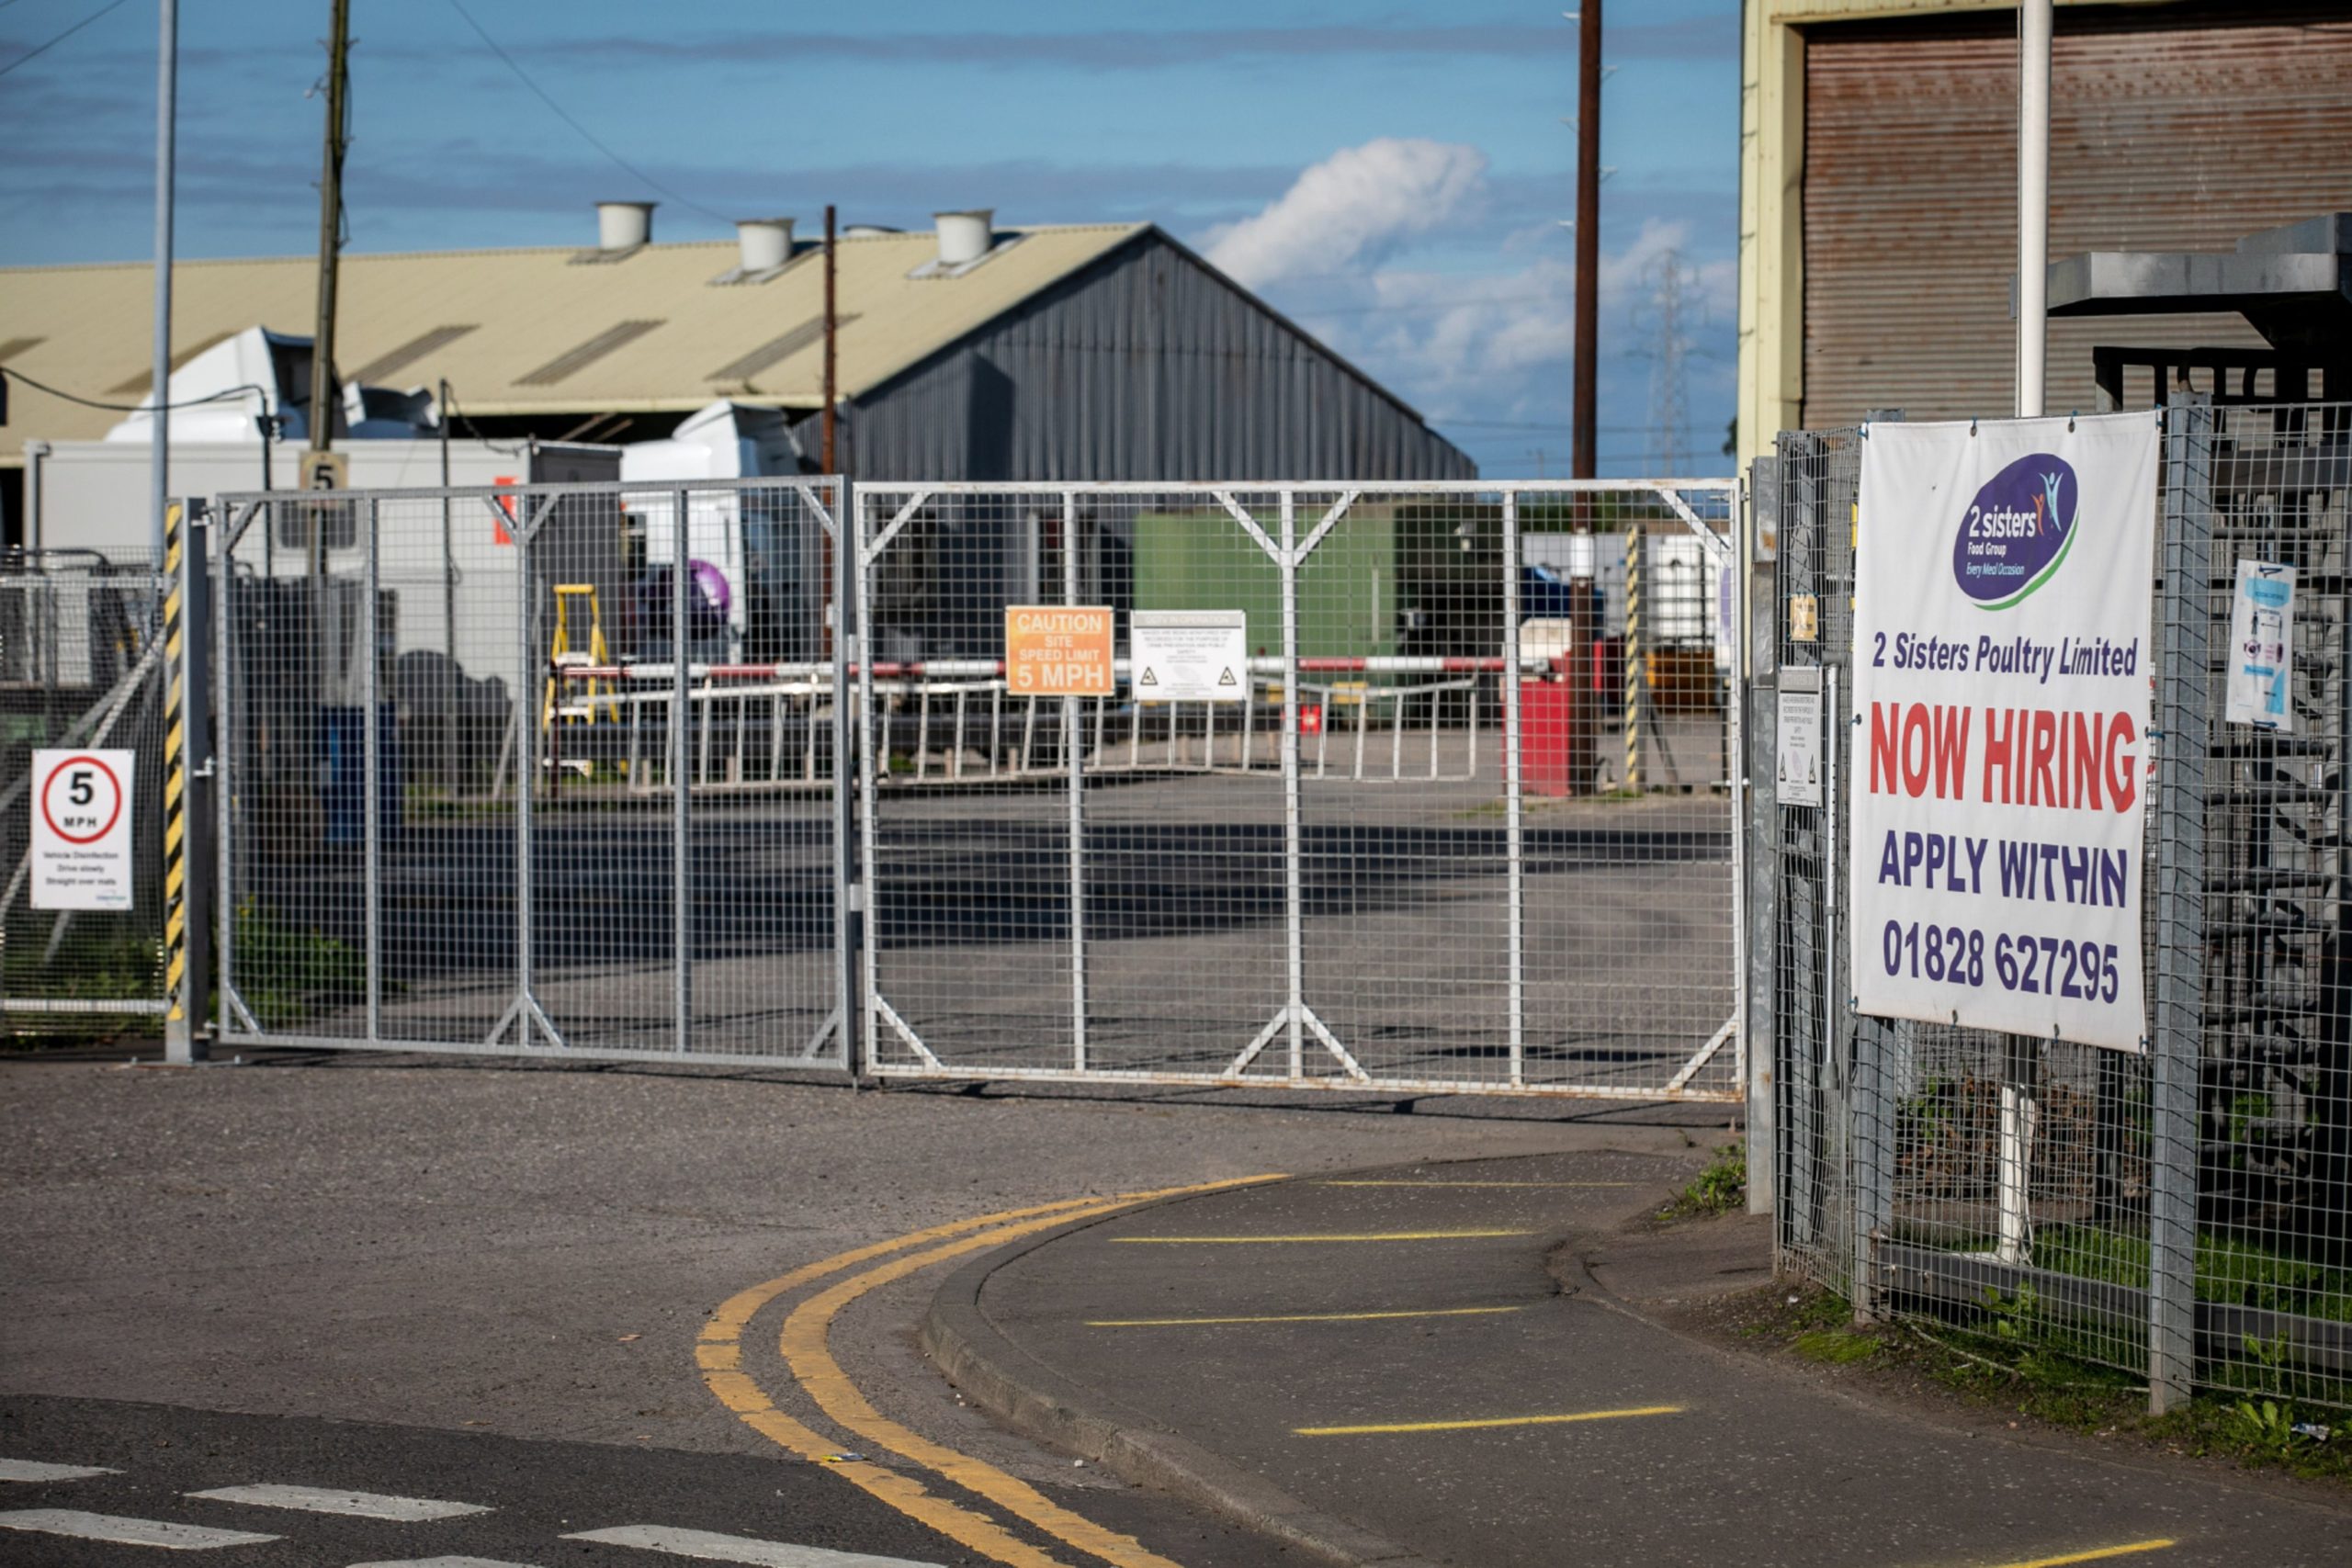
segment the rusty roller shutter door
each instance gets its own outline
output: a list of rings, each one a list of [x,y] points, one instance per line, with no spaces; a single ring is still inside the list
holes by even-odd
[[[1855,422],[1871,407],[1905,407],[1912,419],[2004,415],[2012,411],[2015,329],[2008,298],[2016,245],[2014,14],[1815,28],[1807,35],[1804,197],[1804,423],[1816,429]],[[2352,209],[2352,20],[2341,4],[2060,7],[2052,55],[2052,258],[2094,250],[2228,250],[2241,235],[2326,211]],[[2234,314],[2052,321],[2045,406],[2053,412],[2097,407],[2090,356],[2093,345],[2263,347],[2263,340]]]

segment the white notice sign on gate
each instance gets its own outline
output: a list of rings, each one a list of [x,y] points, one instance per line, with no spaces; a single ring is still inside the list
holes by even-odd
[[[1819,807],[1825,805],[1821,724],[1822,696],[1819,691],[1783,689],[1777,693],[1776,795],[1780,806]]]
[[[2108,416],[1940,424],[1872,423],[1862,445],[1857,545],[1849,872],[1852,990],[1860,1013],[1958,1024],[2132,1051],[2145,1049],[2141,944],[2158,428],[2154,412]]]
[[[1131,618],[1131,688],[1136,700],[1146,702],[1202,702],[1242,704],[1250,693],[1246,613],[1239,610],[1211,611],[1136,611]]]
[[[30,904],[35,908],[66,910],[128,910],[133,907],[132,804],[136,754],[129,750],[83,750],[43,749],[34,751],[30,839]]]

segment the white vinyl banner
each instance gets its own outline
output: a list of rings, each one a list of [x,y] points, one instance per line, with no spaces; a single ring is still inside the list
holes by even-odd
[[[1849,792],[1850,971],[1857,1010],[2141,1052],[2146,1036],[2141,941],[2153,649],[2151,615],[2159,435],[2154,412],[1972,423],[1872,423],[1862,444],[1857,539]]]

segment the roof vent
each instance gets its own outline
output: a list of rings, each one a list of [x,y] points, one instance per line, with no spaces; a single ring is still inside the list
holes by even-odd
[[[794,220],[788,217],[739,220],[736,225],[739,238],[741,273],[746,276],[769,272],[784,265],[790,259],[793,247]]]
[[[657,203],[635,201],[604,201],[596,204],[598,222],[598,250],[608,253],[631,251],[650,243],[651,214]]]
[[[959,210],[934,213],[938,241],[938,265],[944,270],[968,265],[985,257],[994,244],[992,223],[993,209]]]

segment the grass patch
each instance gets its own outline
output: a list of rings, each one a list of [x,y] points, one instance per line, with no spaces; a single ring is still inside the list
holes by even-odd
[[[2008,1298],[1989,1292],[1984,1306],[1969,1323],[1852,1325],[1850,1304],[1829,1291],[1782,1284],[1747,1298],[1730,1332],[1755,1349],[1788,1355],[1916,1394],[1923,1383],[1983,1416],[2072,1433],[2105,1444],[2130,1443],[2157,1451],[2214,1459],[2352,1486],[2352,1416],[2320,1403],[2224,1392],[2202,1393],[2181,1410],[2158,1418],[2146,1414],[2146,1386],[2125,1372],[2069,1351],[2065,1329],[2027,1290]]]
[[[1849,1329],[1821,1329],[1798,1335],[1792,1342],[1791,1348],[1798,1355],[1809,1360],[1832,1365],[1848,1364],[1867,1359],[1878,1352],[1881,1342],[1871,1336]]]
[[[2224,1232],[2207,1230],[2199,1235],[2196,1262],[2196,1293],[2199,1299],[2339,1322],[2352,1322],[2352,1272],[2289,1255]],[[2147,1237],[2118,1234],[2086,1226],[2066,1226],[2036,1234],[2033,1258],[2040,1267],[2075,1277],[2145,1290],[2149,1275]]]
[[[1735,1144],[1720,1147],[1710,1163],[1660,1213],[1660,1219],[1672,1220],[1712,1217],[1744,1210],[1747,1200],[1747,1156],[1744,1145]]]
[[[346,943],[313,930],[299,931],[285,925],[249,899],[239,904],[235,912],[236,948],[233,976],[240,995],[266,1030],[297,1023],[322,1006],[349,1003],[365,998],[366,978],[364,955]]]

